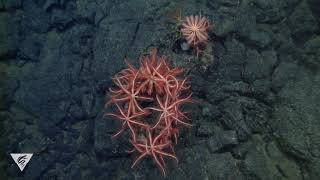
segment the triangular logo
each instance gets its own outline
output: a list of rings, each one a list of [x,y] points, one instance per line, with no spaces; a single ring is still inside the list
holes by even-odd
[[[33,153],[10,153],[11,156],[21,171],[22,172],[32,157],[33,155]]]

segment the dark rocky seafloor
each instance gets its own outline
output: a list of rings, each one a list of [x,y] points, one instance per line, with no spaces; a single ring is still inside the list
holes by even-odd
[[[137,64],[139,57],[150,52],[152,47],[157,47],[160,54],[166,55],[174,64],[184,66],[192,78],[193,96],[202,102],[195,105],[192,112],[193,127],[184,129],[175,148],[179,161],[179,165],[167,158],[167,179],[254,180],[320,180],[320,1],[314,0],[103,0],[0,0],[0,128],[1,134],[0,147],[0,179],[30,180],[119,179],[163,179],[161,172],[150,158],[144,159],[136,168],[130,169],[135,156],[125,153],[130,148],[125,137],[113,140],[109,138],[118,128],[117,122],[103,117],[105,110],[106,90],[112,84],[111,77],[125,66],[123,59],[127,56],[130,62]],[[202,57],[203,63],[207,60],[213,63],[203,68],[192,52],[188,51],[175,50],[175,25],[169,15],[180,9],[183,15],[200,14],[208,17],[215,25],[210,31],[209,53]],[[35,154],[22,174],[9,155],[12,152],[31,152]]]

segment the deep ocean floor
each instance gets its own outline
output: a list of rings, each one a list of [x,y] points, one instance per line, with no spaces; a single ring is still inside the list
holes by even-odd
[[[103,117],[105,112],[106,90],[112,84],[111,77],[125,66],[124,61],[125,56],[132,64],[138,64],[139,57],[149,53],[153,47],[158,48],[160,54],[167,56],[173,64],[184,67],[192,80],[192,89],[195,97],[202,101],[193,108],[192,118],[193,127],[184,129],[175,148],[180,164],[167,160],[167,179],[258,180],[320,180],[320,8],[320,2],[315,0],[116,0],[0,0],[0,147],[0,179],[30,180],[101,179],[164,179],[152,159],[145,159],[135,169],[130,168],[135,157],[125,152],[130,148],[124,137],[114,140],[109,138],[118,128],[117,122]],[[206,16],[213,22],[206,54],[197,59],[192,51],[182,51],[177,40],[176,24],[172,20],[172,15],[180,9],[183,15],[200,14]],[[22,174],[9,155],[12,152],[33,152],[34,156]]]

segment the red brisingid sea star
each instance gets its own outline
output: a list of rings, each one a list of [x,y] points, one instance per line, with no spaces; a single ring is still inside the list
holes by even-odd
[[[162,171],[165,177],[166,173],[163,167],[165,167],[164,156],[170,157],[174,159],[178,162],[178,160],[173,149],[172,143],[164,138],[163,138],[166,132],[166,129],[162,130],[162,132],[155,137],[153,137],[151,132],[148,128],[147,133],[148,137],[144,138],[145,139],[140,140],[141,142],[134,141],[130,141],[135,148],[140,154],[136,160],[134,162],[132,166],[133,167],[143,158],[148,155],[152,156],[154,159],[156,163]],[[171,151],[171,153],[165,151],[166,149]]]
[[[181,104],[190,99],[192,94],[191,94],[186,98],[182,99],[178,99],[174,101],[170,100],[169,95],[166,95],[164,101],[161,101],[160,97],[157,95],[156,97],[159,107],[157,108],[150,107],[149,109],[156,111],[161,112],[158,121],[151,129],[157,128],[158,125],[162,122],[164,122],[166,127],[169,126],[171,126],[172,121],[175,121],[182,124],[187,126],[191,126],[191,124],[185,122],[180,119],[181,115],[181,112],[179,112],[177,107]]]
[[[108,116],[113,116],[117,118],[122,121],[122,126],[120,130],[115,134],[114,133],[113,137],[117,137],[119,134],[125,130],[126,126],[128,126],[131,132],[131,134],[134,142],[136,139],[136,133],[135,133],[133,125],[139,126],[142,128],[149,129],[149,125],[142,123],[136,120],[138,116],[143,116],[147,114],[147,112],[142,112],[133,114],[131,113],[129,108],[128,108],[125,113],[124,110],[116,103],[115,102],[116,107],[117,107],[120,114],[108,113],[105,114]]]
[[[185,112],[181,110],[183,105],[193,102],[191,98],[192,93],[188,92],[191,87],[187,78],[181,79],[183,68],[171,68],[168,63],[165,57],[158,57],[156,48],[149,56],[142,57],[140,61],[140,67],[138,70],[126,60],[128,68],[121,71],[113,77],[115,88],[110,88],[109,91],[110,100],[105,104],[115,106],[119,113],[106,113],[107,116],[111,116],[121,121],[121,128],[111,137],[117,137],[128,128],[131,136],[130,141],[134,148],[132,152],[136,152],[141,153],[131,166],[133,167],[146,156],[151,156],[162,171],[166,176],[164,158],[165,156],[178,160],[174,151],[172,140],[177,144],[180,129],[184,126],[191,126]]]
[[[161,94],[166,90],[166,86],[167,86],[169,82],[166,78],[170,76],[176,76],[182,73],[183,69],[182,68],[178,68],[170,69],[170,68],[166,61],[164,57],[162,57],[158,59],[157,54],[157,50],[153,48],[153,51],[150,57],[145,57],[141,58],[140,62],[139,77],[145,82],[142,86],[142,92],[147,92],[148,95],[151,95],[155,87],[155,91],[159,94]]]
[[[144,111],[140,106],[138,103],[138,100],[154,100],[150,97],[146,97],[146,96],[139,95],[141,90],[143,86],[143,84],[139,87],[137,88],[136,82],[138,74],[137,72],[128,80],[127,81],[125,85],[120,79],[124,77],[114,77],[114,81],[116,85],[120,88],[116,91],[112,90],[111,92],[117,92],[111,97],[111,101],[115,103],[124,102],[128,102],[128,110],[129,112],[134,114],[138,112],[144,112]],[[143,83],[146,84],[146,82]]]

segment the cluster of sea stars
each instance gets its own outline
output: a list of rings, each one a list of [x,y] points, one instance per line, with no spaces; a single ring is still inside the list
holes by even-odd
[[[107,113],[106,115],[114,117],[120,121],[122,125],[119,131],[112,136],[117,137],[123,132],[127,130],[131,136],[129,141],[133,146],[132,152],[138,152],[139,155],[132,165],[133,168],[143,157],[151,156],[159,167],[165,176],[166,175],[164,157],[169,157],[178,161],[174,149],[173,145],[177,143],[180,128],[184,126],[191,126],[190,120],[186,115],[187,112],[182,111],[182,105],[192,102],[189,82],[187,78],[183,79],[179,78],[183,72],[183,68],[171,68],[168,63],[165,57],[158,57],[156,48],[151,52],[151,55],[140,58],[140,68],[138,69],[126,61],[128,68],[121,71],[112,78],[116,87],[109,89],[110,99],[107,103],[108,105],[113,104],[119,113]]]

